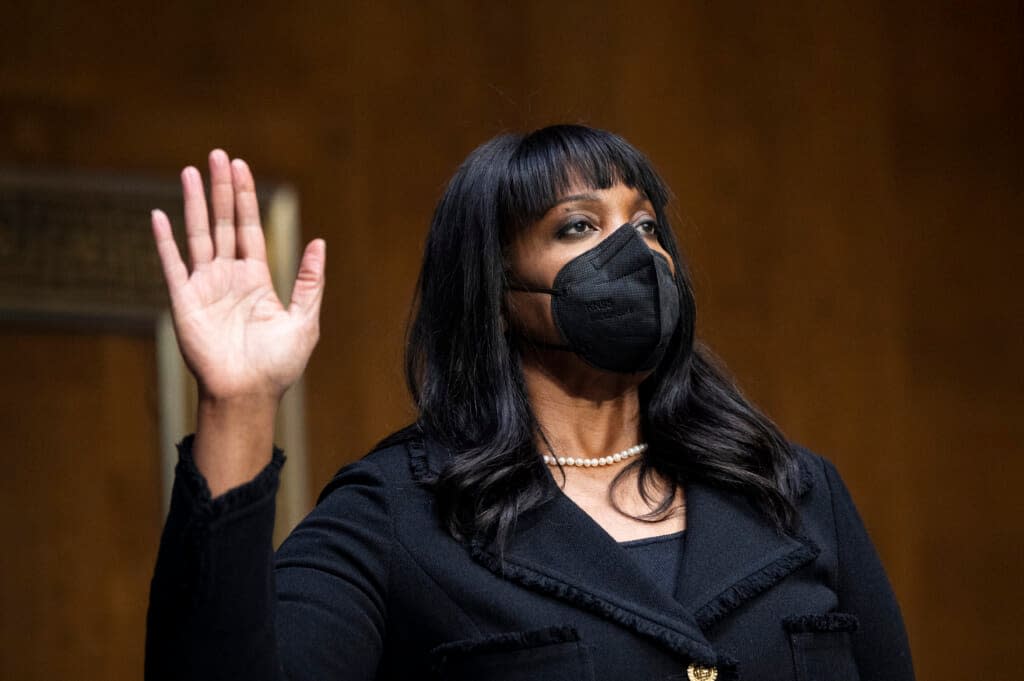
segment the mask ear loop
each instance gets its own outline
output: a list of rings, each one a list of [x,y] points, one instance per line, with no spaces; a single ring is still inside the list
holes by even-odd
[[[534,346],[545,349],[562,351],[567,352],[574,352],[574,350],[567,345],[561,345],[549,343],[528,337],[512,329],[511,325],[509,325],[509,332],[521,338]],[[555,296],[560,295],[560,291],[556,289],[516,284],[508,284],[507,288],[512,291],[517,291],[533,293],[543,293]]]
[[[543,293],[555,296],[561,295],[560,290],[551,288],[514,284],[510,284],[506,287],[510,290],[534,293]]]

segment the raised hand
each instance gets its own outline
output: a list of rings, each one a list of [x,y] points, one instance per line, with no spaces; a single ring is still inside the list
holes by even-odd
[[[194,457],[215,494],[244,481],[268,458],[273,434],[273,416],[281,396],[302,374],[319,336],[319,314],[324,286],[325,242],[319,238],[308,244],[302,257],[289,306],[285,308],[272,287],[253,179],[247,164],[239,158],[231,161],[223,150],[213,150],[209,156],[213,228],[212,232],[202,179],[196,167],[187,167],[181,173],[190,268],[181,259],[167,215],[158,209],[152,212],[152,229],[169,292],[175,329],[184,360],[198,381],[200,401]]]
[[[213,227],[212,234],[200,171],[190,165],[181,174],[184,197],[186,229],[191,268],[186,268],[173,237],[167,216],[160,210],[153,211],[152,228],[168,288],[176,332],[184,359],[198,381],[202,396],[220,399],[259,395],[278,397],[299,378],[318,339],[318,319],[324,285],[325,243],[317,238],[305,248],[289,307],[285,309],[272,287],[253,179],[247,164],[239,158],[230,162],[226,153],[215,149],[209,157]]]

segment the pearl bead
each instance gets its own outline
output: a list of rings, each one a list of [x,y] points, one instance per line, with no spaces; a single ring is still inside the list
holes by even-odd
[[[554,456],[548,455],[543,455],[543,461],[550,466],[556,464],[561,465],[587,467],[606,466],[626,460],[646,450],[648,446],[645,442],[615,453],[596,458]]]

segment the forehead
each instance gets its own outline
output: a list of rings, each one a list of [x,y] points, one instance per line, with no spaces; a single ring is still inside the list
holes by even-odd
[[[574,183],[561,192],[557,194],[552,204],[545,213],[549,213],[570,210],[577,204],[626,204],[653,208],[652,203],[647,195],[641,189],[617,182],[609,187],[603,188],[591,187],[581,183]]]

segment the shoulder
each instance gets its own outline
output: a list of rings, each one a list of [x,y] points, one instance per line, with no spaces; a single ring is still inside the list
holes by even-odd
[[[799,461],[803,477],[802,490],[798,506],[805,528],[809,525],[818,525],[829,530],[829,534],[834,538],[838,527],[851,522],[860,524],[860,515],[852,496],[837,467],[828,457],[799,444],[791,442],[792,447]]]
[[[834,522],[840,523],[852,520],[857,523],[861,522],[860,515],[850,491],[837,466],[827,457],[812,451],[804,447],[794,447],[806,463],[808,470],[813,472],[813,483],[816,490],[816,496],[827,500]]]
[[[798,442],[788,441],[794,454],[800,470],[800,480],[798,491],[797,506],[803,523],[816,523],[827,521],[830,525],[833,518],[832,480],[834,476],[838,476],[834,465],[826,456]]]
[[[801,496],[806,493],[811,492],[828,495],[831,488],[841,480],[838,470],[829,458],[797,442],[789,441],[790,446],[794,453],[800,469],[800,485],[799,489]]]
[[[440,530],[435,517],[433,491],[416,474],[418,459],[422,456],[424,439],[404,429],[391,434],[358,458],[342,466],[322,489],[310,514],[301,526],[331,537],[346,535],[364,539],[367,547],[375,542],[381,546],[392,541],[407,547]]]
[[[423,450],[423,439],[413,424],[388,435],[357,459],[342,466],[321,491],[317,503],[321,502],[334,491],[344,486],[359,483],[383,487],[401,486],[413,481],[419,453]]]

